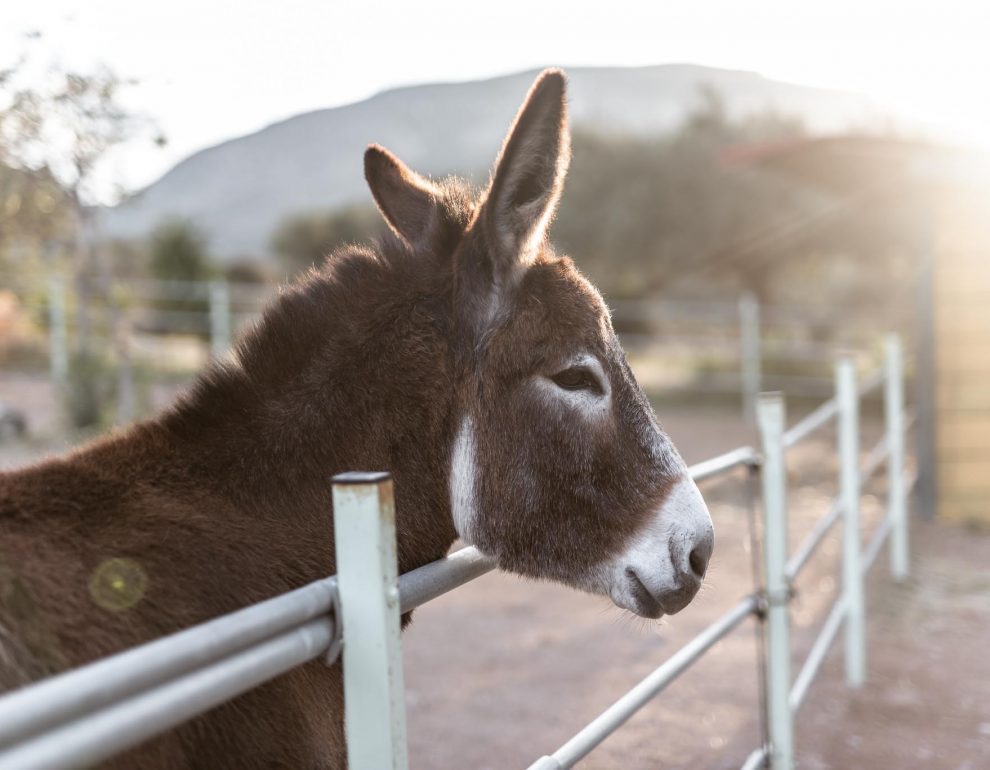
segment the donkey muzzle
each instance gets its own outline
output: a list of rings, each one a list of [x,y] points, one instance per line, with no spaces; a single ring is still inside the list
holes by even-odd
[[[709,511],[694,481],[685,475],[674,486],[646,528],[614,563],[611,596],[617,605],[644,617],[657,618],[665,614],[675,614],[688,605],[701,587],[714,547],[714,531]]]

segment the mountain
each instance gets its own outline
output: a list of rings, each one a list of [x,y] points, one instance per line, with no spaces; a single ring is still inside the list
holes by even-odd
[[[385,145],[418,171],[436,175],[454,172],[484,180],[510,121],[537,72],[531,71],[481,81],[413,86],[386,91],[361,102],[302,114],[199,152],[182,161],[153,184],[100,216],[104,233],[113,238],[141,238],[163,220],[174,217],[189,219],[203,230],[215,255],[223,261],[267,255],[272,232],[284,218],[296,213],[371,201],[362,176],[362,153],[370,141]],[[684,65],[663,65],[639,68],[568,68],[571,113],[573,125],[611,133],[660,134],[676,128],[698,101],[700,88],[712,87],[723,96],[729,115],[736,117],[768,109],[803,118],[810,130],[821,133],[886,121],[888,115],[864,96],[773,81],[754,73]]]

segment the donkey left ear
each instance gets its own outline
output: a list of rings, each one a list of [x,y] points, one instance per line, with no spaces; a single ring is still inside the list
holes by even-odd
[[[496,252],[493,256],[497,273],[514,272],[529,266],[535,256],[538,245],[544,239],[560,198],[570,157],[570,137],[567,123],[566,80],[561,70],[545,70],[533,85],[511,128],[500,153],[484,212],[485,224]]]
[[[390,228],[401,238],[414,248],[425,245],[437,224],[440,196],[439,190],[428,180],[410,169],[389,151],[378,145],[369,145],[364,156],[365,177],[377,205]]]

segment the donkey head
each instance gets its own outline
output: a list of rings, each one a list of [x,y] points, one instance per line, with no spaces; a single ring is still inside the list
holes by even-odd
[[[560,197],[569,157],[564,76],[558,71],[547,71],[537,80],[505,140],[487,193],[477,202],[460,208],[449,199],[454,193],[415,174],[381,148],[371,147],[366,156],[366,177],[389,225],[414,251],[439,257],[451,272],[450,353],[460,386],[452,401],[455,428],[450,451],[450,500],[454,524],[461,538],[496,558],[501,567],[529,576],[548,578],[610,597],[617,605],[647,617],[676,613],[690,602],[701,585],[713,548],[713,529],[708,511],[680,456],[661,428],[627,364],[601,296],[566,257],[555,256],[547,241],[547,230]]]

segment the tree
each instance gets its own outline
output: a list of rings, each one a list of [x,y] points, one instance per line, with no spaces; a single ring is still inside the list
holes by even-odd
[[[24,269],[26,260],[57,255],[71,235],[72,216],[68,200],[58,182],[45,170],[36,171],[11,167],[0,163],[0,269],[7,271],[17,268]]]
[[[777,232],[778,225],[796,220],[813,202],[789,181],[755,171],[729,172],[720,163],[721,152],[734,144],[799,137],[804,133],[799,122],[770,113],[739,120],[731,119],[715,91],[702,90],[697,108],[688,116],[682,128],[665,137],[636,137],[575,132],[572,170],[552,236],[611,296],[646,296],[702,274],[712,286],[746,287],[764,296],[770,271],[764,265],[793,248],[793,242],[780,238],[759,239],[761,234]],[[753,258],[753,244],[767,263]]]
[[[354,206],[335,211],[310,213],[289,218],[278,227],[272,238],[272,247],[288,276],[291,277],[318,264],[332,251],[343,244],[363,242],[381,233],[384,226],[380,215],[373,206]]]
[[[154,326],[161,331],[190,331],[205,335],[210,330],[206,321],[209,308],[206,282],[216,277],[217,273],[208,255],[205,238],[188,222],[181,220],[172,220],[161,224],[151,235],[149,245],[150,258],[149,269],[151,276],[164,283],[164,295],[153,304],[158,311]]]
[[[73,222],[76,302],[76,339],[81,372],[92,370],[85,362],[92,353],[92,306],[95,293],[111,296],[109,266],[102,254],[91,207],[95,173],[101,160],[116,146],[149,127],[148,121],[130,113],[120,102],[120,91],[131,83],[105,67],[88,74],[55,68],[39,78],[24,57],[14,66],[0,73],[0,163],[10,167],[47,175],[58,183],[66,197]],[[118,422],[127,422],[133,415],[133,393],[126,317],[112,300],[106,305],[118,364]],[[99,407],[80,409],[79,414],[97,414]],[[82,388],[86,393],[97,393],[97,388]],[[160,145],[165,141],[159,134],[154,140]]]
[[[183,220],[172,220],[164,223],[154,230],[150,239],[150,273],[154,278],[164,281],[207,281],[215,276],[215,271],[207,253],[205,237],[189,223]]]

